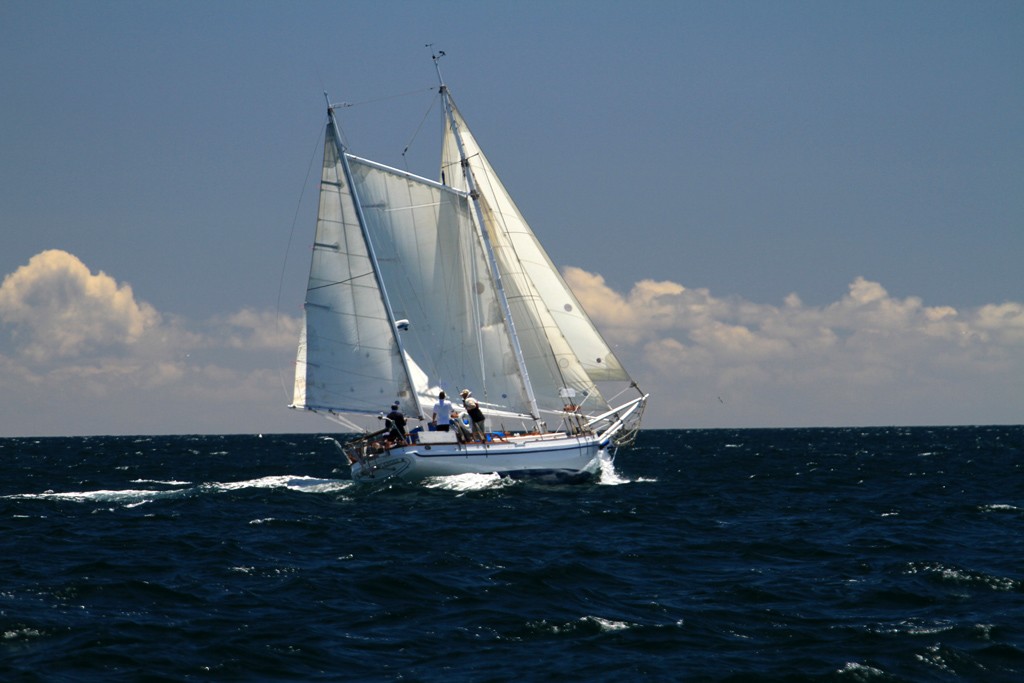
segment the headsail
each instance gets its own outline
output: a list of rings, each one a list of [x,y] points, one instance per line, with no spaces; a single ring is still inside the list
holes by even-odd
[[[597,330],[551,261],[483,153],[453,102],[450,107],[468,165],[474,176],[482,204],[486,207],[486,219],[512,306],[519,312],[516,320],[522,342],[530,365],[530,378],[541,407],[558,410],[563,406],[557,391],[564,387],[592,397],[590,403],[596,407],[607,407],[593,385],[595,381],[618,380],[627,382],[630,378]],[[452,126],[447,125],[442,154],[442,177],[455,187],[464,188],[463,174],[460,169],[461,161]]]

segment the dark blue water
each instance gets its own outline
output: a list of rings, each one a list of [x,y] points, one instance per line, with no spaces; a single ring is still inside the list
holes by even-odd
[[[594,484],[558,485],[469,476],[387,488],[353,485],[332,444],[317,436],[113,437],[0,440],[0,681],[264,680],[471,681],[1021,681],[1024,672],[1024,427],[648,431]]]

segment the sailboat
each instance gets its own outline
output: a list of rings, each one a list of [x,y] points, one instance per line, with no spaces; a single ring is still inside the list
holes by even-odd
[[[378,427],[340,445],[355,481],[406,480],[473,473],[509,476],[549,475],[572,478],[594,476],[619,448],[634,443],[648,398],[623,367],[563,279],[506,190],[464,120],[438,70],[438,91],[444,123],[439,180],[433,180],[354,155],[344,144],[335,109],[328,100],[318,214],[296,363],[292,408],[319,412],[359,432],[358,418],[378,418]],[[451,431],[436,431],[432,423],[398,435],[382,412],[395,403],[410,420],[430,420],[440,391],[454,398],[469,389],[486,418],[485,431],[470,435],[462,427],[467,418],[455,415]],[[605,396],[606,386],[620,388],[615,406]]]

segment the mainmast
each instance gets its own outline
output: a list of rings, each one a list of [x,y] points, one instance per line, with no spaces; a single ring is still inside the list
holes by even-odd
[[[445,53],[440,51],[432,56],[440,85],[439,91],[444,109],[444,113],[456,144],[469,195],[472,201],[476,221],[490,268],[492,273],[505,324],[508,330],[520,375],[523,380],[531,414],[534,420],[540,420],[540,413],[527,368],[521,345],[515,329],[515,325],[485,221],[476,182],[466,154],[460,130],[456,121],[449,92],[442,78],[438,61]]]
[[[418,417],[422,417],[424,413],[419,394],[413,381],[408,362],[408,358],[397,326],[396,319],[381,272],[378,260],[367,227],[367,223],[348,161],[346,148],[342,140],[334,109],[326,93],[324,93],[328,108],[328,113],[332,135],[344,173],[346,183],[352,196],[353,204],[375,278],[397,347],[406,379]]]

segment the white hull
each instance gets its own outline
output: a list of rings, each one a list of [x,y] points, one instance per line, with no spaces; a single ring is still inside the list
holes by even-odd
[[[352,478],[356,481],[379,481],[392,478],[412,481],[430,477],[477,473],[493,473],[510,476],[539,476],[550,475],[560,478],[576,478],[595,474],[599,467],[599,459],[606,449],[597,435],[567,436],[563,434],[515,437],[484,443],[460,444],[443,433],[427,433],[432,443],[419,443],[393,448],[381,453],[357,458],[351,465]]]

